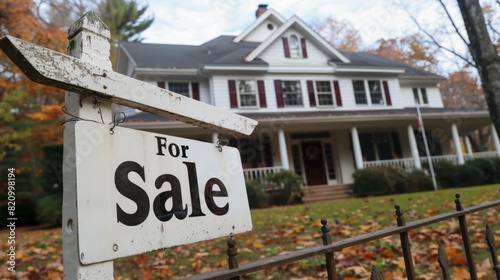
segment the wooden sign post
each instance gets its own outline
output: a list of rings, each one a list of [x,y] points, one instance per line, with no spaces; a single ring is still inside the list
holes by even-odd
[[[199,241],[251,230],[252,226],[239,152],[234,148],[224,147],[222,151],[212,144],[118,127],[111,107],[114,103],[173,118],[218,132],[235,135],[250,135],[257,124],[255,121],[114,72],[110,60],[110,30],[93,12],[89,12],[73,24],[68,32],[68,56],[10,36],[0,38],[0,47],[19,68],[33,81],[67,90],[65,107],[67,115],[64,133],[63,189],[63,255],[65,279],[113,279],[113,259],[167,247]]]

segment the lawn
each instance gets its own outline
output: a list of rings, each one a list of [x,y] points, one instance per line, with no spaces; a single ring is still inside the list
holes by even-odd
[[[334,241],[397,225],[393,206],[398,203],[404,211],[407,222],[455,210],[454,194],[459,191],[464,207],[500,199],[500,185],[489,186],[359,199],[263,209],[252,211],[253,231],[236,235],[239,263],[243,264],[257,259],[310,247],[321,245],[320,219],[325,218],[329,221]],[[227,267],[226,238],[208,241],[161,250],[142,255],[115,260],[115,279],[172,279],[220,268]],[[0,279],[62,279],[61,229],[20,229],[16,231],[16,275],[9,272],[4,261],[0,273]],[[438,242],[443,242],[452,267],[452,279],[467,279],[467,267],[461,244],[458,225],[455,221],[448,221],[426,228],[409,232],[416,271],[420,279],[439,279],[440,269],[436,258]],[[385,279],[404,279],[405,270],[399,245],[399,236],[394,236],[373,242],[348,248],[335,253],[338,274],[345,279],[368,279],[371,266],[376,265]],[[467,216],[469,236],[472,241],[477,270],[481,279],[495,279],[484,238],[485,223],[489,223],[495,233],[498,253],[500,249],[500,206]],[[245,277],[249,279],[320,279],[325,277],[323,257],[317,257],[299,261],[281,268],[274,268]],[[0,239],[7,241],[9,232],[1,230]],[[0,253],[6,257],[6,241]]]

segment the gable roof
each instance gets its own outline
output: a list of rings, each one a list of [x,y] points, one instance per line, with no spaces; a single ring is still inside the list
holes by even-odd
[[[246,29],[239,35],[233,39],[233,42],[237,43],[241,41],[246,37],[253,31],[261,24],[268,19],[269,19],[275,22],[279,23],[280,27],[284,22],[285,24],[285,19],[275,11],[272,9],[267,9],[266,12],[259,16],[256,21],[255,21]]]
[[[270,36],[246,57],[246,61],[251,61],[255,59],[259,55],[276,40],[286,32],[289,28],[294,27],[298,29],[307,35],[309,40],[310,40],[317,45],[326,52],[328,56],[335,57],[339,60],[345,63],[349,62],[349,59],[340,52],[334,48],[324,39],[320,35],[315,32],[306,24],[296,16],[294,16],[281,26]]]

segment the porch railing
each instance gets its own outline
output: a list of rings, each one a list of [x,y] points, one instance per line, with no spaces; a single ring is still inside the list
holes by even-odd
[[[258,181],[262,183],[265,183],[265,178],[266,178],[268,174],[280,172],[280,171],[284,170],[283,167],[279,166],[275,166],[276,167],[251,168],[243,170],[245,180],[254,180]]]
[[[365,168],[375,167],[380,166],[386,166],[390,167],[399,168],[409,172],[413,171],[415,169],[414,158],[404,158],[402,159],[385,160],[377,161],[371,161],[363,163]],[[480,158],[489,158],[498,157],[499,153],[495,151],[490,151],[486,152],[480,152],[472,154],[464,154],[464,160],[466,161],[475,159]],[[434,164],[441,161],[449,161],[455,164],[458,164],[458,155],[444,155],[442,156],[432,156],[431,159]],[[428,157],[420,157],[421,164],[428,164]]]

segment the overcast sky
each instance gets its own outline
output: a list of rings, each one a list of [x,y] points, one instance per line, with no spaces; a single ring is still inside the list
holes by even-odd
[[[365,43],[370,44],[377,39],[393,37],[405,33],[416,31],[411,24],[407,15],[404,10],[394,5],[395,0],[306,0],[269,0],[265,1],[252,0],[142,0],[142,3],[149,3],[149,12],[154,14],[156,19],[152,27],[142,34],[146,38],[144,42],[156,43],[199,44],[203,43],[222,34],[227,35],[237,35],[248,27],[255,19],[255,11],[259,4],[266,4],[287,19],[295,14],[307,23],[324,20],[329,16],[333,16],[336,20],[347,20],[359,30]]]

